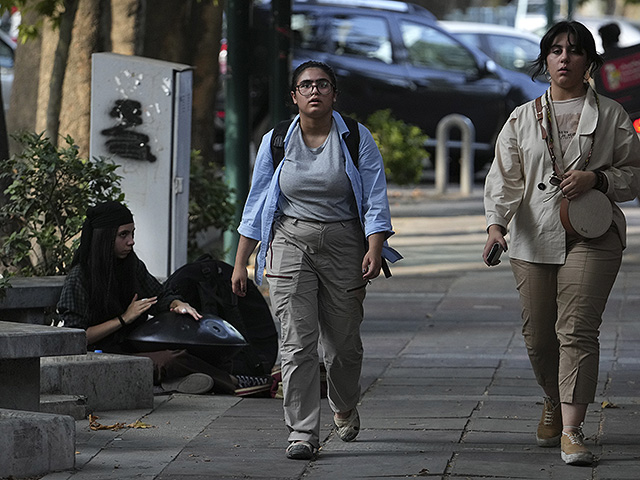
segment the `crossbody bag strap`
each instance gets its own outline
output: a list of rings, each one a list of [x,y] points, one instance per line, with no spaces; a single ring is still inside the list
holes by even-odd
[[[543,114],[541,98],[543,98],[540,96],[535,99],[536,116],[540,126],[542,139],[546,141],[547,139],[547,134],[546,130],[543,125]]]
[[[541,131],[541,137],[545,142],[551,157],[554,170],[555,174],[561,178],[562,177],[562,173],[559,169],[555,161],[555,155],[551,148],[548,138],[547,132],[543,125],[543,113],[541,97],[542,96],[535,98],[536,117],[539,123]]]

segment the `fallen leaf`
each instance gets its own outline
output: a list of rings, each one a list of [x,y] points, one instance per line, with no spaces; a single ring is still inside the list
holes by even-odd
[[[139,420],[135,422],[130,424],[126,424],[122,422],[118,422],[114,424],[110,425],[103,425],[97,422],[97,416],[89,415],[89,425],[90,429],[94,431],[101,430],[107,430],[118,431],[125,428],[134,428],[138,429],[151,428],[155,428],[154,426],[144,423]]]
[[[148,424],[142,422],[142,421],[139,420],[131,424],[127,425],[127,427],[132,428],[142,429],[151,428],[155,428],[155,426]]]

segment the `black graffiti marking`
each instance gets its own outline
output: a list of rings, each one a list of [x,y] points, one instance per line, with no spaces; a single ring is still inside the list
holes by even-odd
[[[142,124],[142,114],[141,103],[137,101],[127,99],[125,100],[116,100],[114,105],[110,112],[110,116],[118,119],[118,125],[101,131],[102,134],[109,137],[114,137],[105,142],[106,147],[110,153],[128,159],[144,161],[155,162],[157,158],[152,154],[148,144],[149,140],[149,136],[145,134],[137,132],[132,129]]]

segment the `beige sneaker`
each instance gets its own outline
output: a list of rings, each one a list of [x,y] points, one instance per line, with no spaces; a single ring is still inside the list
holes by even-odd
[[[334,415],[334,422],[337,434],[340,439],[346,442],[354,441],[359,433],[360,427],[360,419],[357,408],[353,408],[348,418],[341,419]]]
[[[593,455],[584,445],[584,438],[581,427],[578,430],[569,432],[563,431],[561,439],[561,456],[564,462],[570,465],[590,465],[593,461]]]
[[[556,447],[560,442],[560,438],[562,434],[562,418],[560,404],[559,402],[554,405],[550,397],[545,397],[543,411],[539,424],[537,428],[536,437],[537,445],[541,447]]]

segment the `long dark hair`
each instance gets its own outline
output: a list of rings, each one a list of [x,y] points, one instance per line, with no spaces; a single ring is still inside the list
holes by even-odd
[[[132,250],[125,259],[118,259],[115,255],[114,249],[116,236],[119,226],[94,229],[88,254],[78,258],[89,295],[89,311],[87,312],[92,324],[100,323],[125,311],[137,290],[136,279],[136,268],[138,264],[138,258]]]
[[[553,25],[542,38],[540,42],[540,52],[536,60],[532,63],[531,78],[535,80],[539,76],[544,74],[547,70],[546,59],[550,52],[555,39],[559,34],[568,33],[569,41],[576,49],[580,53],[585,52],[587,59],[587,65],[588,71],[591,76],[603,65],[603,59],[597,52],[594,39],[591,33],[582,23],[575,21],[562,21]]]

